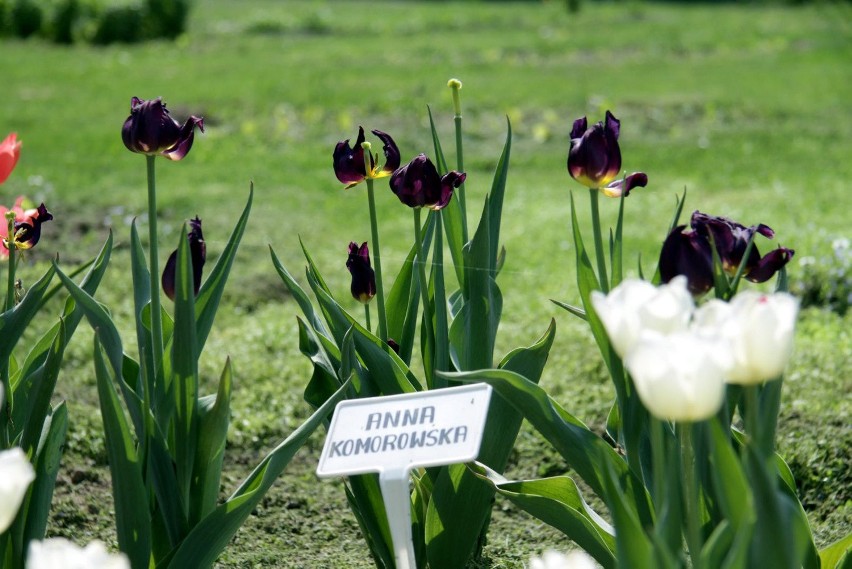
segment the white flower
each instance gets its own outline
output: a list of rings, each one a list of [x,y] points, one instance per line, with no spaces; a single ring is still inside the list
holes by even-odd
[[[730,342],[734,363],[728,378],[729,383],[751,385],[777,379],[782,373],[788,362],[792,348],[795,322],[799,304],[796,298],[787,293],[763,294],[752,291],[745,291],[734,296],[730,303],[730,314],[722,324],[721,333]]]
[[[97,540],[90,543],[83,549],[65,538],[51,538],[43,541],[30,541],[26,569],[130,569],[130,562],[124,554],[110,554],[103,543]]]
[[[563,554],[552,550],[548,550],[540,557],[533,557],[530,561],[530,569],[596,569],[599,567],[589,555],[582,551],[577,550],[567,554]]]
[[[642,334],[649,331],[665,335],[687,329],[694,307],[694,301],[687,288],[687,279],[679,275],[667,284],[657,287],[646,281],[635,279],[626,279],[607,295],[597,291],[592,292],[591,301],[606,330],[616,352],[620,357],[625,358]]]
[[[653,333],[643,335],[623,361],[633,379],[640,399],[651,414],[658,418],[673,421],[692,422],[704,420],[714,415],[722,405],[725,393],[725,378],[730,365],[725,343],[706,334],[702,335],[695,331],[684,331],[665,336]]]
[[[22,449],[17,446],[4,451],[0,451],[0,533],[6,531],[13,521],[19,509],[30,484],[35,478],[35,473],[33,468]]]

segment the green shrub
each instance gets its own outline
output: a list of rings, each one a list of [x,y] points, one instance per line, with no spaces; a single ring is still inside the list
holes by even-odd
[[[56,43],[65,44],[71,44],[74,40],[74,31],[75,25],[80,15],[81,9],[79,0],[60,0],[54,7],[52,17],[47,32],[48,37]]]
[[[33,0],[17,0],[11,10],[11,28],[14,35],[21,38],[26,38],[39,32],[41,28],[43,19],[42,9]]]
[[[147,37],[174,39],[186,31],[189,9],[189,0],[145,0],[145,28]]]
[[[106,45],[112,43],[135,43],[144,39],[143,32],[144,17],[141,8],[137,6],[116,6],[107,8],[99,15],[97,27],[92,38],[92,43],[99,45]]]
[[[10,35],[11,31],[10,17],[9,12],[9,8],[7,0],[0,0],[0,37],[4,37]]]
[[[844,316],[852,303],[852,250],[849,239],[841,237],[830,241],[830,251],[821,251],[819,255],[805,256],[799,260],[800,275],[791,280],[791,292],[800,297],[803,307],[816,306],[829,309]]]

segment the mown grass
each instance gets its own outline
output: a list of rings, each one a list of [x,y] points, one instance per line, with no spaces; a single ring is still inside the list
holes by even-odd
[[[477,217],[510,120],[514,134],[502,238],[509,255],[499,282],[506,302],[497,352],[531,342],[556,317],[558,340],[542,382],[569,409],[594,426],[603,422],[612,394],[592,342],[582,326],[548,299],[576,302],[567,192],[573,190],[584,221],[586,193],[569,179],[564,164],[571,121],[585,114],[598,121],[609,108],[621,119],[624,168],[648,172],[650,185],[629,197],[626,230],[629,264],[651,272],[677,194],[688,188],[686,212],[697,209],[775,228],[778,242],[798,250],[789,270],[795,280],[798,260],[836,237],[848,236],[852,143],[850,60],[852,56],[852,12],[847,4],[801,7],[676,5],[639,3],[586,5],[580,15],[567,15],[561,3],[343,2],[198,0],[189,33],[177,42],[100,48],[7,41],[0,48],[0,135],[15,129],[25,144],[18,169],[2,189],[5,203],[21,192],[46,201],[55,216],[22,272],[25,281],[35,279],[55,251],[66,268],[93,256],[111,227],[119,243],[107,281],[98,295],[130,333],[126,242],[131,217],[145,221],[144,159],[126,152],[118,136],[132,97],[164,97],[175,114],[204,114],[207,129],[183,163],[158,163],[161,238],[167,251],[176,240],[182,219],[201,216],[211,258],[221,249],[254,180],[256,204],[216,328],[202,362],[203,377],[212,385],[229,353],[237,375],[226,487],[229,492],[267,450],[310,412],[300,395],[310,371],[297,349],[294,307],[269,262],[269,244],[296,275],[302,266],[301,239],[340,298],[347,298],[346,244],[369,239],[364,191],[343,191],[331,171],[331,149],[339,139],[354,138],[359,124],[392,133],[406,158],[431,149],[425,105],[432,105],[447,151],[452,151],[451,106],[447,78],[463,79],[469,210]],[[782,410],[779,449],[790,460],[821,545],[847,533],[852,525],[849,488],[851,362],[850,317],[810,308],[802,316]],[[370,567],[369,559],[338,482],[318,482],[312,474],[322,438],[316,436],[221,559],[221,567]],[[56,396],[68,400],[72,427],[50,532],[80,539],[112,538],[108,477],[89,355],[91,332],[83,326],[71,349]],[[561,536],[499,501],[483,567],[519,567],[529,554],[550,545],[570,547]],[[410,243],[410,215],[389,192],[378,194],[385,272],[394,275]],[[513,476],[540,476],[568,468],[533,432],[523,430],[511,468]],[[614,221],[615,203],[604,203],[603,214]]]

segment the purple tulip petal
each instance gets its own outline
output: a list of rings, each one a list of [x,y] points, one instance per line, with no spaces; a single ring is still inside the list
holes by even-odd
[[[379,130],[372,130],[371,132],[381,140],[383,144],[383,150],[385,158],[385,162],[382,169],[384,172],[391,173],[399,168],[401,161],[400,151],[391,136]]]
[[[765,282],[770,279],[773,275],[790,261],[795,253],[794,250],[780,247],[762,257],[748,273],[745,278],[751,282],[760,283]]]
[[[617,140],[619,136],[620,132],[620,121],[607,109],[605,119],[605,128],[608,135]]]
[[[571,140],[581,138],[587,129],[587,119],[585,116],[575,120],[573,124],[570,136]]]
[[[361,145],[365,140],[364,131],[363,127],[359,127],[359,133],[354,148],[349,147],[349,138],[336,144],[333,155],[333,165],[335,174],[339,181],[346,184],[350,187],[364,180],[366,176],[366,171],[364,155],[364,151]]]
[[[686,275],[688,288],[694,296],[699,296],[707,292],[713,285],[712,256],[708,241],[695,231],[684,232],[686,225],[681,225],[673,229],[664,242],[660,255],[659,266],[662,282],[667,283],[678,275]]]
[[[634,187],[646,187],[648,180],[647,175],[641,172],[637,172],[629,175],[624,178],[616,180],[605,187],[601,189],[602,193],[608,197],[621,197],[622,192],[626,198]]]
[[[162,155],[170,160],[177,161],[183,159],[191,149],[194,138],[194,130],[197,126],[203,134],[204,130],[203,119],[192,115],[184,124],[180,131],[178,142],[170,149],[163,151]]]

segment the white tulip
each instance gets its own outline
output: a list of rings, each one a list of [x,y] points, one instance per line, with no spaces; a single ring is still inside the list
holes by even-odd
[[[745,291],[734,296],[730,303],[730,314],[722,327],[722,334],[731,344],[734,363],[728,378],[729,383],[751,385],[776,379],[781,375],[789,360],[793,341],[795,322],[799,305],[798,300],[788,293],[763,294],[752,291]]]
[[[650,331],[665,335],[687,329],[694,307],[694,301],[687,288],[687,279],[679,275],[667,284],[657,287],[646,281],[635,279],[626,279],[607,295],[597,291],[592,292],[591,301],[595,311],[601,320],[617,354],[624,359],[643,333]]]
[[[582,551],[577,550],[567,554],[563,554],[552,550],[548,550],[540,557],[533,557],[530,561],[530,569],[596,569],[599,567],[589,555]]]
[[[103,543],[97,540],[90,543],[83,549],[65,538],[52,538],[42,541],[30,541],[26,568],[32,569],[130,569],[130,562],[123,553],[110,554]]]
[[[6,531],[13,521],[20,507],[29,486],[35,478],[35,473],[33,468],[22,449],[17,446],[4,451],[0,451],[0,533]]]
[[[623,360],[633,379],[640,399],[651,414],[660,419],[685,422],[700,421],[711,417],[721,408],[725,393],[725,378],[730,366],[726,345],[708,335],[701,335],[693,331],[683,331],[665,336],[657,333],[645,333]]]

